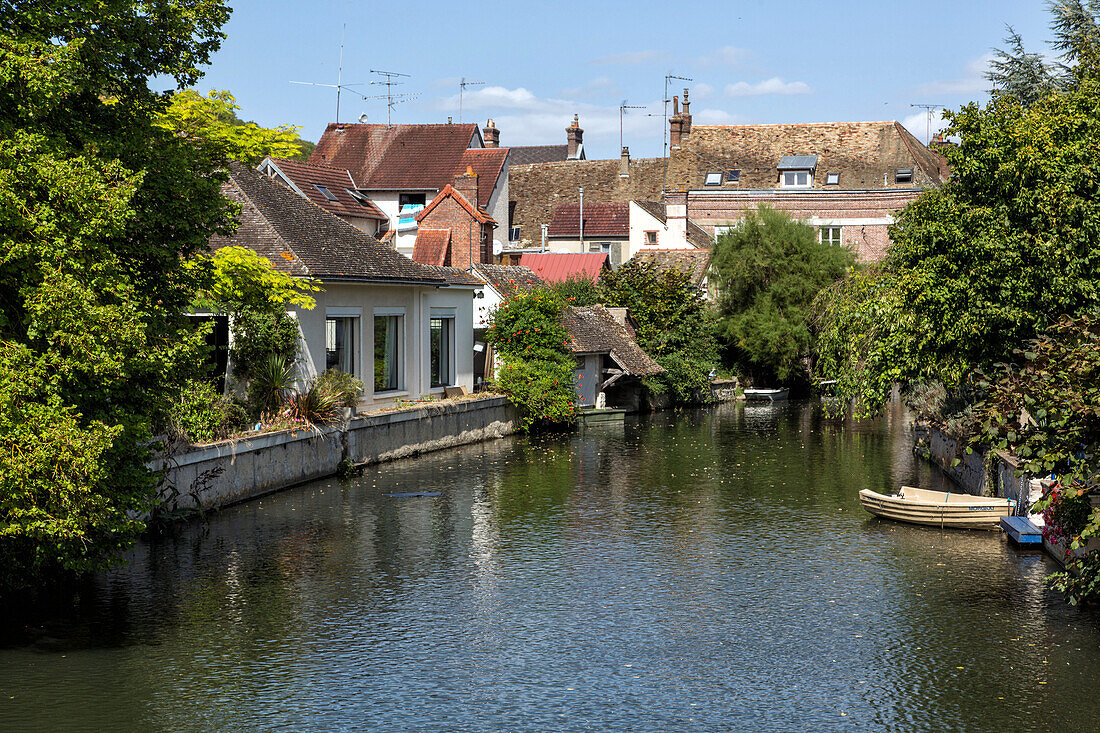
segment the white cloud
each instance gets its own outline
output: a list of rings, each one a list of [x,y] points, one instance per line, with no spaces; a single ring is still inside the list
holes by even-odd
[[[621,96],[622,92],[614,80],[606,76],[600,76],[579,87],[563,89],[561,95],[568,98],[586,99],[614,97]]]
[[[775,77],[753,84],[742,81],[726,86],[724,92],[726,97],[736,97],[774,95],[794,95],[811,93],[812,89],[805,83],[800,81],[790,82],[784,82],[780,77]]]
[[[942,119],[943,109],[931,110],[931,117],[923,110],[910,115],[904,118],[901,123],[910,133],[926,144],[928,143],[930,136],[945,129],[948,123]]]
[[[590,60],[589,64],[606,65],[638,65],[656,62],[668,57],[665,51],[653,49],[639,51],[629,52],[607,55]]]
[[[736,47],[727,45],[709,52],[696,59],[696,63],[703,66],[729,66],[733,67],[738,66],[749,56],[750,52],[746,49]]]
[[[693,114],[693,124],[708,125],[722,125],[741,124],[747,121],[745,117],[730,113],[724,110],[708,108]]]
[[[713,86],[705,83],[700,83],[691,88],[691,92],[694,100],[704,100],[712,96],[715,90]]]
[[[914,94],[927,95],[969,95],[985,93],[990,87],[990,82],[983,77],[989,69],[990,62],[993,58],[993,53],[988,53],[967,62],[962,77],[949,80],[938,80],[926,82],[917,85],[914,90]]]

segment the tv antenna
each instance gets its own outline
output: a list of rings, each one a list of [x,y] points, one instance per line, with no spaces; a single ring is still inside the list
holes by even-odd
[[[392,126],[391,118],[393,107],[399,104],[422,96],[418,93],[393,94],[391,91],[384,95],[370,96],[363,96],[363,100],[369,100],[376,99],[380,100],[385,99],[387,104],[387,126]]]
[[[340,47],[338,65],[338,76],[336,84],[296,81],[289,81],[293,84],[308,85],[332,88],[336,88],[336,118],[335,122],[339,124],[340,108],[340,94],[343,89],[361,85],[364,83],[342,84],[342,59],[344,43],[344,38],[346,31],[346,22],[342,30]]]
[[[462,121],[463,99],[464,91],[466,87],[484,85],[486,82],[473,80],[468,80],[463,76],[459,84],[460,88],[460,99],[459,122],[461,125]]]
[[[667,158],[668,146],[668,103],[672,101],[668,94],[670,82],[674,80],[690,81],[694,79],[675,75],[670,71],[664,78],[663,111],[664,109],[663,118],[663,156]]]
[[[943,110],[944,105],[938,104],[910,104],[909,106],[913,108],[920,108],[925,110],[926,114],[926,145],[931,142],[930,126],[933,112],[939,110]]]
[[[410,78],[409,74],[381,70],[371,69],[371,73],[385,77],[385,81],[377,80],[369,82],[372,85],[381,85],[386,87],[386,92],[384,95],[372,97],[362,97],[365,99],[378,99],[385,98],[387,101],[387,126],[391,125],[391,114],[392,110],[395,105],[413,98],[420,95],[406,94],[394,94],[393,87],[398,86],[404,83],[399,81],[394,81],[395,78]]]
[[[636,109],[645,109],[645,106],[634,106],[628,105],[627,100],[624,99],[622,103],[619,107],[620,117],[620,150],[622,149],[624,140],[623,127],[623,118],[627,110]]]

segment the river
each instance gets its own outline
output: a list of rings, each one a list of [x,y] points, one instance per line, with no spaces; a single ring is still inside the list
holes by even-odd
[[[135,547],[127,566],[99,575],[81,591],[75,609],[32,609],[33,622],[8,623],[0,650],[0,729],[54,731],[84,730],[677,731],[903,731],[1094,730],[1100,717],[1100,614],[1068,607],[1043,581],[1056,567],[1038,552],[1012,549],[1000,534],[915,528],[872,519],[859,507],[857,491],[916,483],[939,489],[946,480],[911,453],[908,417],[899,407],[876,421],[829,422],[812,402],[656,414],[550,439],[511,438],[372,467],[351,482],[321,481],[231,508]],[[439,498],[389,498],[385,493],[439,491]]]

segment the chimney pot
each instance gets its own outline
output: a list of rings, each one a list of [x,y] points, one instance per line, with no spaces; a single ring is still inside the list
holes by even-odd
[[[679,99],[678,95],[674,95],[673,100],[673,115],[675,116],[679,115]]]
[[[489,117],[486,126],[482,129],[484,146],[487,148],[499,148],[500,131],[496,128],[494,120]]]
[[[574,160],[580,158],[583,148],[583,130],[579,125],[579,116],[575,114],[572,124],[566,129],[568,146],[567,151],[567,159]]]

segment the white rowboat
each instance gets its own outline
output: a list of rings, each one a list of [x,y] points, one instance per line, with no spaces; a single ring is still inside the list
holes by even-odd
[[[744,396],[747,401],[779,401],[788,399],[788,389],[783,388],[777,389],[744,389]]]
[[[873,515],[893,520],[943,528],[984,529],[997,530],[1000,517],[1012,516],[1016,504],[1013,500],[990,497],[980,497],[962,493],[942,492],[903,486],[896,495],[884,495],[865,489],[859,492],[862,506]]]

